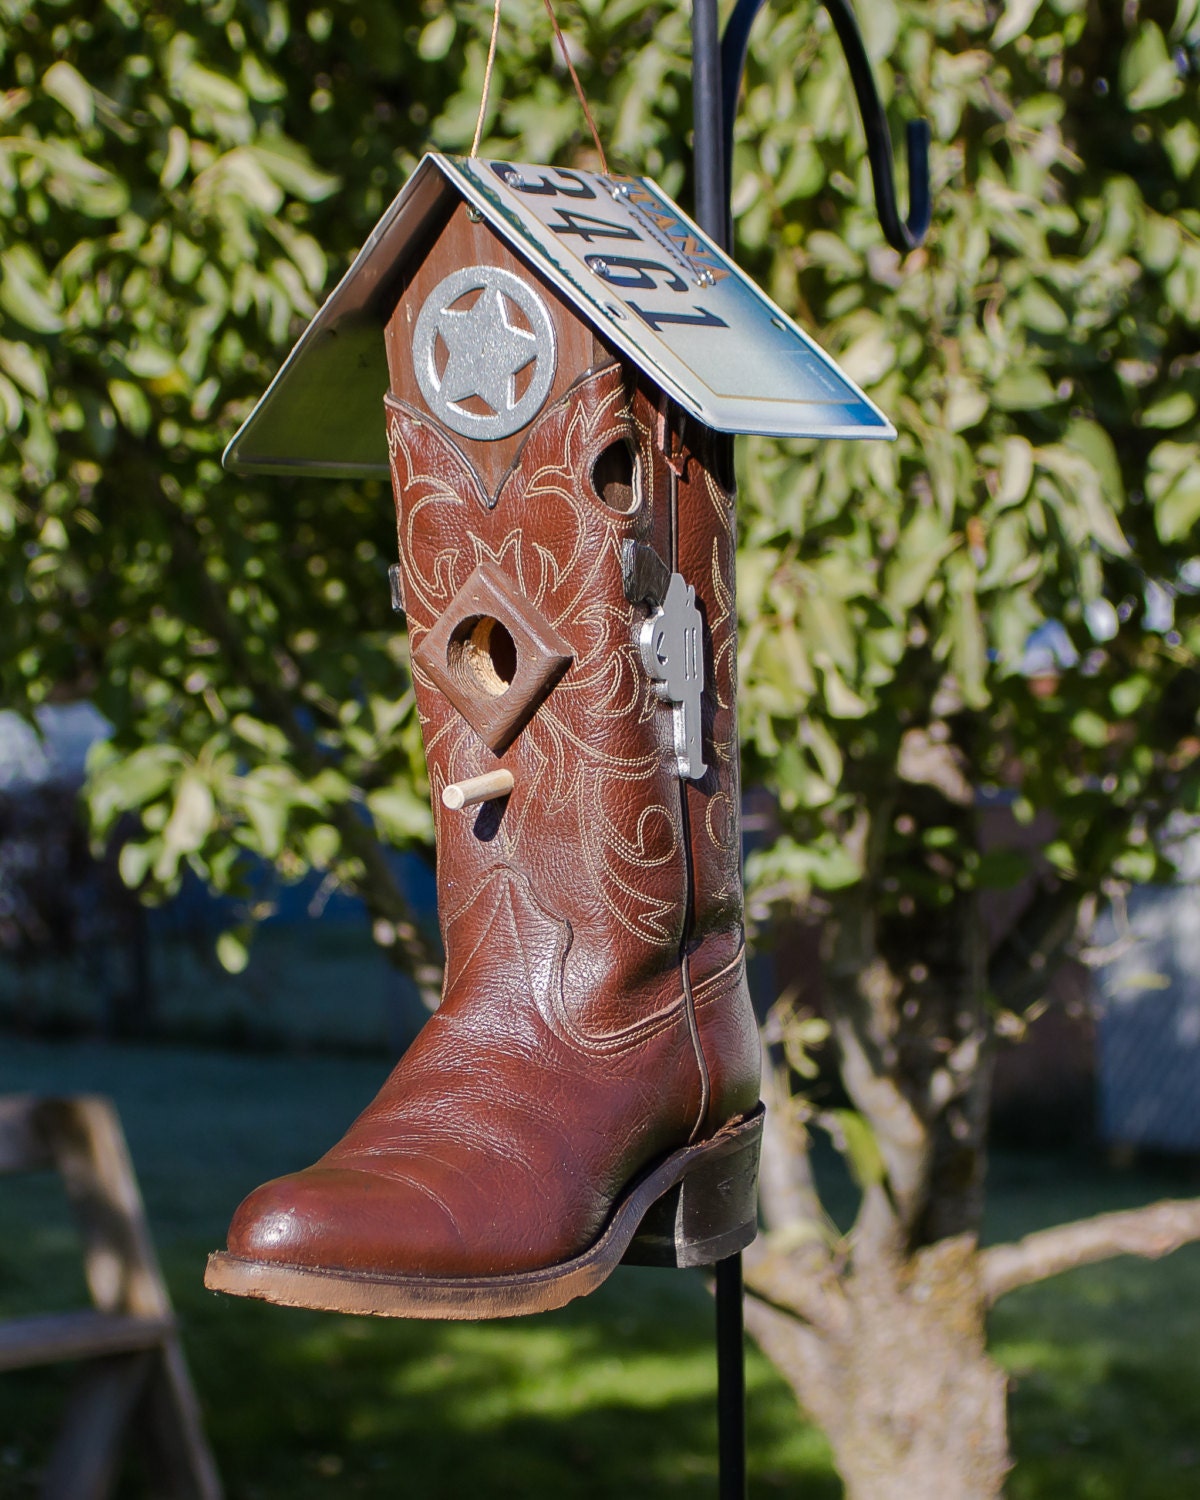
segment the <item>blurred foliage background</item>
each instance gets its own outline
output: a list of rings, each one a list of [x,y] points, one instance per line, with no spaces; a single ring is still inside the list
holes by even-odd
[[[900,429],[896,445],[739,442],[742,725],[746,784],[766,791],[747,871],[752,921],[763,931],[775,913],[824,919],[827,1004],[852,1108],[825,1115],[867,1198],[887,1180],[901,1240],[912,1251],[980,1227],[990,1043],[1013,1034],[1096,901],[1169,874],[1171,817],[1200,812],[1200,547],[1200,0],[857,0],[896,136],[916,113],[932,119],[935,219],[926,247],[902,260],[882,242],[847,69],[817,0],[771,1],[755,28],[735,135],[734,216],[738,258],[864,385]],[[217,950],[234,973],[270,900],[251,879],[263,859],[287,882],[314,870],[365,899],[376,936],[432,1003],[439,987],[436,942],[415,920],[386,849],[430,854],[431,822],[403,634],[389,612],[392,503],[384,485],[240,479],[221,472],[219,453],[425,148],[467,149],[481,89],[491,7],[429,0],[0,0],[0,693],[9,708],[91,698],[114,728],[92,760],[85,792],[96,842],[119,839],[121,878],[150,901],[173,894],[187,871],[244,903]],[[563,25],[616,168],[646,173],[689,203],[690,67],[687,9],[647,0],[562,0]],[[538,0],[507,0],[483,150],[518,160],[596,164]],[[786,1045],[777,1101],[807,1072],[823,1030],[790,995],[769,1023]],[[978,894],[1024,884],[1024,904],[1002,943],[980,931]],[[800,1100],[772,1114],[800,1156],[810,1118]],[[1004,808],[1008,833],[989,836],[988,805]],[[864,976],[885,974],[866,1006]]]
[[[1196,124],[1199,0],[861,0],[861,19],[897,129],[917,111],[933,119],[936,218],[927,248],[902,261],[881,242],[846,68],[819,7],[770,3],[755,32],[737,127],[734,198],[738,256],[892,414],[902,434],[896,446],[743,442],[741,598],[745,769],[779,799],[778,834],[749,863],[758,910],[867,880],[879,908],[909,915],[1023,873],[1029,858],[980,850],[959,786],[1019,786],[1018,815],[1055,810],[1050,864],[1075,897],[1113,875],[1149,879],[1160,858],[1151,827],[1167,803],[1195,802],[1196,519],[1200,516],[1200,126]],[[482,5],[329,1],[0,0],[0,364],[3,698],[15,707],[86,694],[115,726],[111,748],[95,760],[87,794],[97,836],[136,812],[121,874],[152,897],[173,890],[186,863],[219,890],[238,890],[248,849],[291,878],[314,866],[367,894],[380,936],[409,968],[431,959],[371,838],[425,848],[432,834],[402,637],[388,615],[391,499],[380,485],[241,480],[220,472],[219,451],[425,147],[464,151],[474,124],[490,17]],[[689,49],[686,11],[649,0],[580,0],[564,9],[567,32],[614,158],[688,201]],[[580,118],[535,0],[508,0],[484,149],[523,160],[590,162]],[[1050,671],[1024,675],[1029,636],[1055,620]],[[221,939],[226,966],[245,964],[247,927]]]

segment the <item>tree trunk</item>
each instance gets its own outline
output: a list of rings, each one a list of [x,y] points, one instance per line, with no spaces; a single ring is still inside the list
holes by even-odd
[[[999,1500],[1010,1464],[1006,1432],[1006,1378],[985,1351],[985,1311],[974,1241],[966,1236],[941,1242],[905,1260],[891,1252],[875,1255],[841,1279],[840,1313],[833,1327],[819,1330],[751,1295],[746,1318],[753,1336],[791,1384],[801,1404],[826,1433],[850,1500]]]
[[[987,1302],[977,1244],[982,1195],[990,1056],[983,937],[973,893],[957,891],[933,921],[878,913],[872,891],[859,886],[830,898],[824,945],[824,1008],[837,1049],[841,1079],[860,1122],[851,1136],[844,1113],[814,1117],[830,1129],[863,1193],[854,1228],[838,1243],[803,1230],[798,1214],[812,1226],[813,1208],[767,1214],[772,1234],[748,1263],[748,1327],[829,1438],[849,1500],[999,1500],[1010,1464],[1006,1425],[1006,1377],[986,1353]],[[790,1170],[768,1153],[768,1186],[789,1175],[794,1189],[806,1183],[805,1141],[779,1118],[768,1126],[776,1156],[791,1156]],[[769,1069],[768,1087],[786,1093],[786,1076]],[[789,1196],[775,1191],[769,1197],[786,1206]]]

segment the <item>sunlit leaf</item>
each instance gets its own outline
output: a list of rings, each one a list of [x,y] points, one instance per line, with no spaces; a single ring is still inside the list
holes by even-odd
[[[235,930],[225,930],[217,936],[215,947],[218,960],[225,971],[234,975],[242,973],[248,965],[250,955],[244,932]]]
[[[48,94],[66,108],[80,127],[86,128],[92,124],[95,112],[93,91],[91,87],[74,66],[64,60],[60,60],[49,67],[42,78],[42,86]]]
[[[1129,109],[1139,111],[1162,105],[1182,92],[1183,82],[1175,60],[1172,56],[1163,33],[1155,22],[1147,20],[1141,23],[1121,60],[1120,73],[1121,86]]]

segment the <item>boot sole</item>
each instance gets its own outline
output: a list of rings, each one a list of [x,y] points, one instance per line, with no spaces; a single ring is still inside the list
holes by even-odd
[[[760,1103],[754,1112],[703,1143],[683,1148],[637,1178],[618,1201],[606,1229],[592,1246],[578,1256],[551,1267],[493,1277],[430,1277],[317,1269],[255,1261],[219,1251],[209,1256],[204,1280],[207,1289],[288,1306],[352,1314],[427,1319],[485,1319],[527,1315],[554,1309],[595,1290],[620,1263],[680,1267],[708,1265],[737,1253],[751,1243],[757,1234],[757,1179],[764,1110]]]

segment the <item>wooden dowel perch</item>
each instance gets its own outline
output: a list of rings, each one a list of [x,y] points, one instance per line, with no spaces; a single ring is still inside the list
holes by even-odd
[[[457,810],[508,795],[514,789],[513,773],[506,769],[499,769],[485,774],[447,785],[442,791],[442,800],[445,807],[451,810]]]

